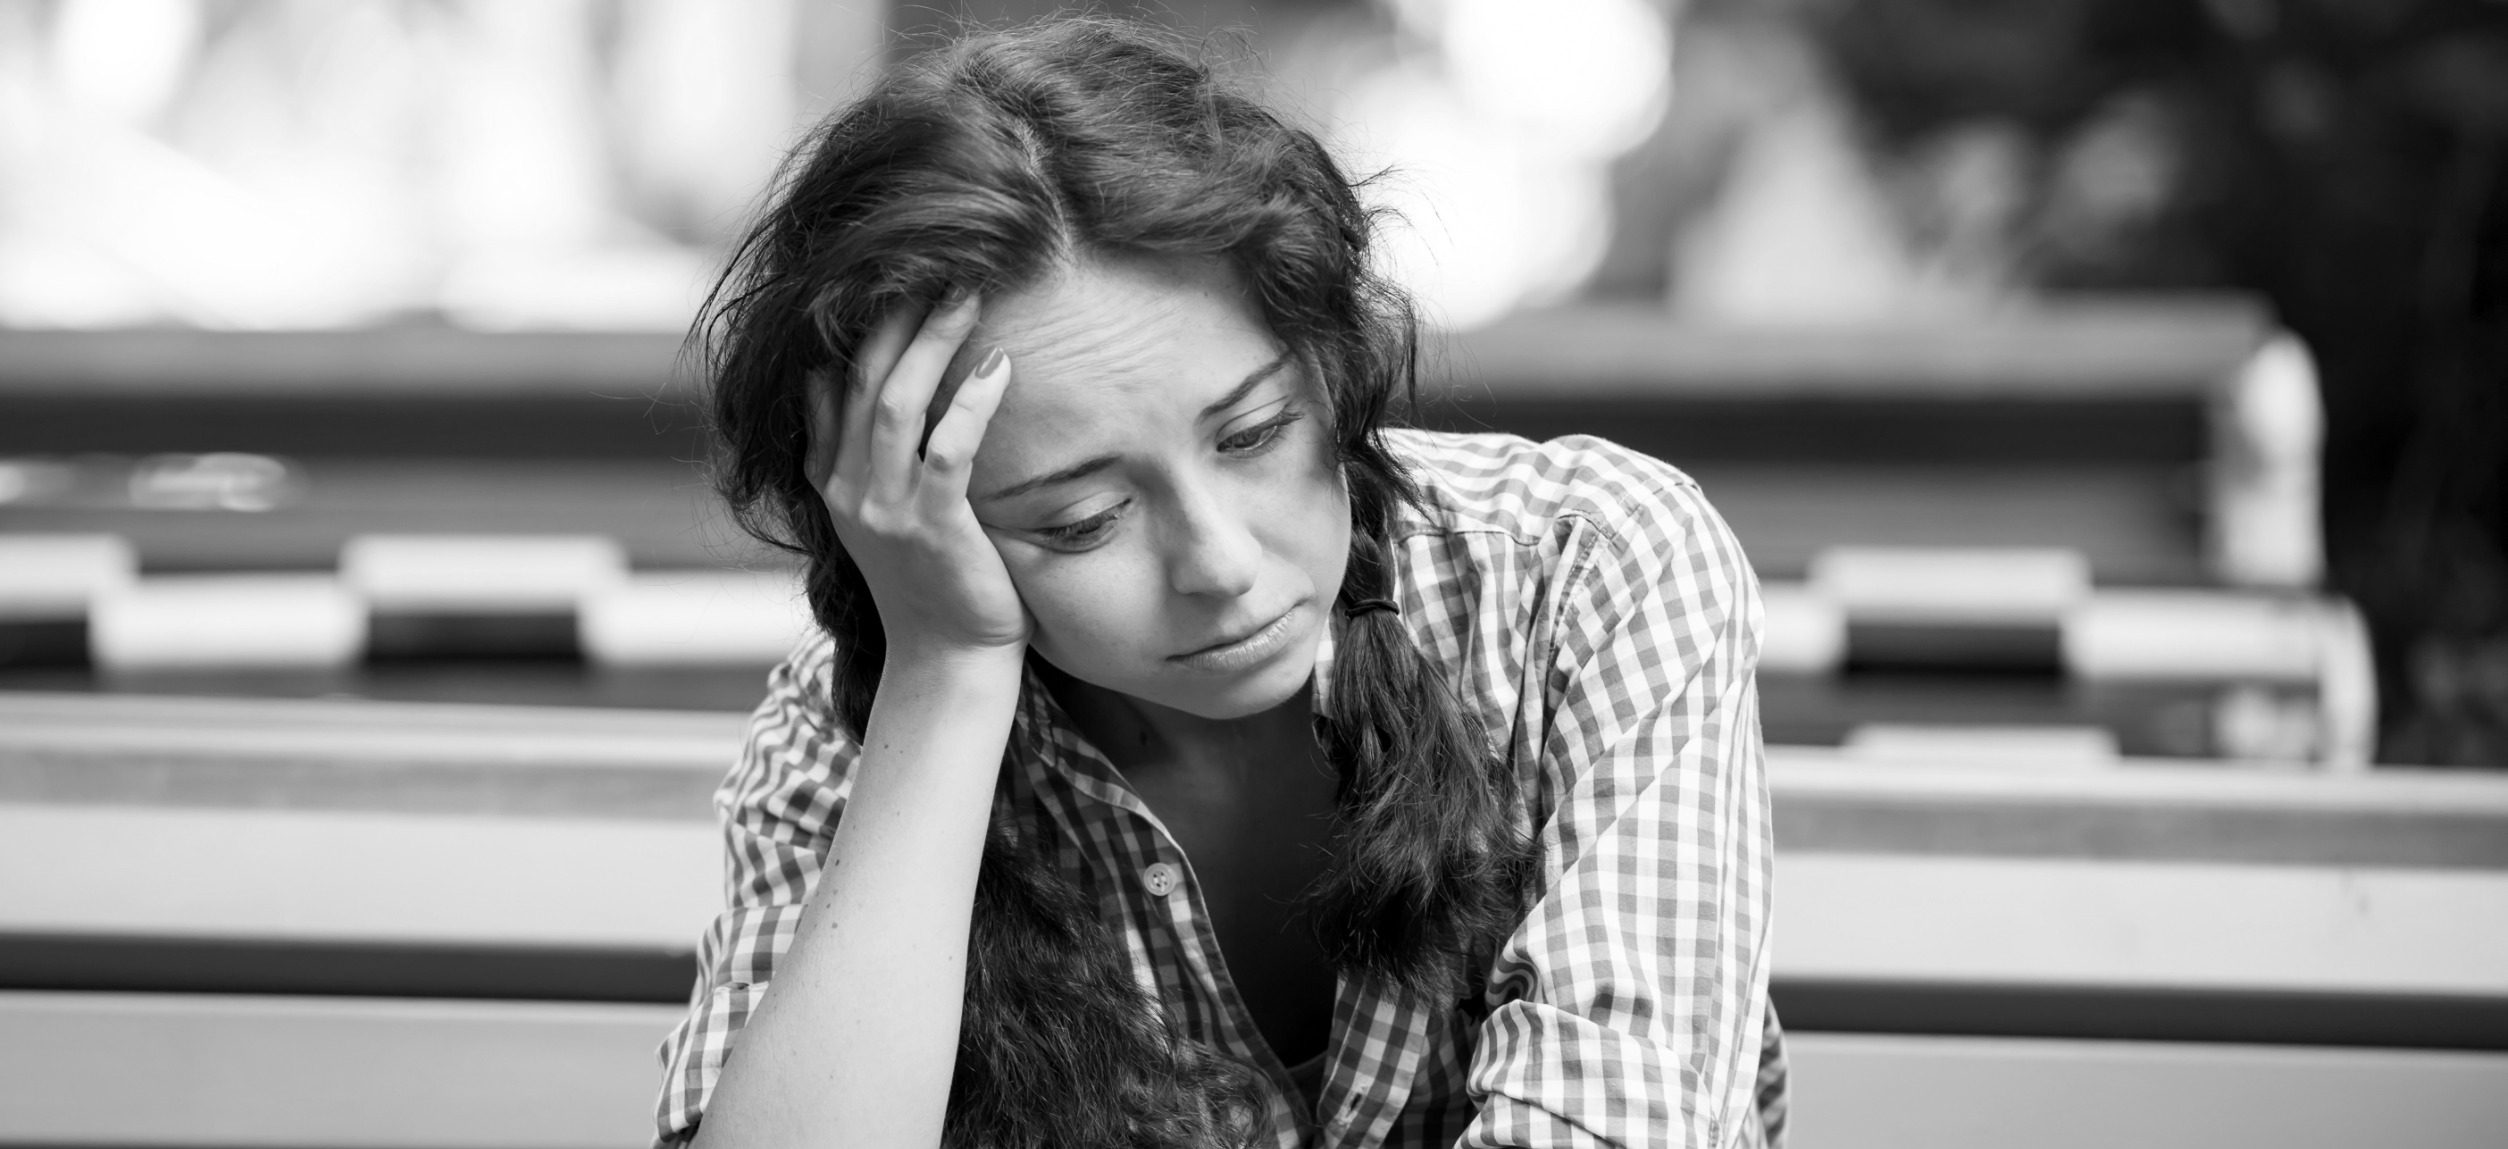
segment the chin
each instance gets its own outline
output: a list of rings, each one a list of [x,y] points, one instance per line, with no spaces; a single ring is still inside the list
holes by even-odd
[[[1305,674],[1290,681],[1276,681],[1278,675],[1266,674],[1261,680],[1239,684],[1224,691],[1204,691],[1189,699],[1179,699],[1174,708],[1208,720],[1222,721],[1246,718],[1273,710],[1297,697],[1311,675],[1311,663]]]
[[[1309,634],[1266,665],[1224,680],[1200,680],[1148,700],[1207,720],[1222,721],[1244,718],[1267,712],[1296,699],[1312,678],[1318,636]]]

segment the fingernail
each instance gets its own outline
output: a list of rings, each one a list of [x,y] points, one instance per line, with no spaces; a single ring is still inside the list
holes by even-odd
[[[999,372],[1006,364],[1006,353],[999,347],[994,347],[988,353],[976,370],[975,375],[990,378]]]

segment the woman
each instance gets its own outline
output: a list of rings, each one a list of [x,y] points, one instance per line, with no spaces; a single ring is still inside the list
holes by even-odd
[[[1782,1132],[1785,1063],[1766,997],[1769,840],[1753,677],[1760,619],[1754,580],[1725,526],[1680,472],[1607,443],[1387,430],[1388,400],[1412,381],[1414,325],[1407,303],[1366,265],[1370,217],[1318,142],[1228,89],[1188,53],[1133,25],[1081,20],[970,38],[903,67],[816,132],[714,295],[706,325],[728,499],[752,529],[801,553],[821,634],[779,667],[718,803],[728,834],[731,906],[703,938],[692,1013],[664,1045],[663,1142],[955,1146],[1765,1144]]]

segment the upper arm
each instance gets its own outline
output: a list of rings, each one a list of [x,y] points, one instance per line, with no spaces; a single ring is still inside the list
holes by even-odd
[[[1538,752],[1550,813],[1541,831],[1547,862],[1543,894],[1495,958],[1490,986],[1501,1002],[1484,1023],[1469,1084],[1482,1107],[1462,1144],[1729,1145],[1756,1125],[1754,1098],[1765,1010],[1771,842],[1754,676],[1762,621],[1755,580],[1728,528],[1685,478],[1646,484],[1624,514],[1593,525],[1559,584],[1559,612],[1544,666],[1546,725]]]
[[[715,804],[725,837],[726,906],[698,941],[698,978],[688,1013],[663,1041],[659,1054],[666,1074],[656,1112],[657,1144],[674,1144],[689,1136],[701,1116],[729,1049],[768,984],[810,897],[849,789],[859,747],[826,710],[829,645],[823,637],[806,645],[771,673],[767,698],[752,714],[737,762],[715,795]]]

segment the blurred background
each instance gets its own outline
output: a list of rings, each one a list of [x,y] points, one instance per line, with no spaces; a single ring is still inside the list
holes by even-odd
[[[1385,255],[1442,327],[1466,333],[1529,314],[1651,315],[1679,334],[1830,330],[1834,347],[1908,331],[1984,340],[2037,324],[2111,359],[2215,338],[2174,366],[2079,366],[2073,373],[2222,374],[2239,338],[2294,336],[2311,384],[2278,418],[2310,521],[2269,525],[2285,585],[2325,588],[2365,612],[2375,673],[2374,756],[2383,761],[2484,766],[2508,760],[2508,513],[2503,511],[2502,134],[2508,131],[2508,59],[2498,2],[2256,0],[1776,2],[1393,0],[1251,4],[1180,0],[1124,10],[1205,34],[1282,105],[1319,128],[1401,219]],[[282,388],[320,404],[394,388],[323,358],[386,346],[458,358],[492,410],[496,378],[549,374],[521,357],[612,363],[611,389],[680,404],[689,382],[660,362],[796,134],[881,66],[946,28],[1030,19],[1051,5],[985,1],[897,6],[765,0],[528,3],[7,0],[0,8],[0,322],[11,338],[0,400],[18,411],[0,449],[0,525],[24,530],[111,480],[77,455],[257,452],[289,466],[287,420],[322,454],[353,455],[375,427],[337,434],[284,410],[230,436],[154,434],[78,401],[107,372],[122,399],[160,383],[204,404],[212,391]],[[2080,506],[2101,477],[2077,474],[2046,509],[2075,508],[2083,538],[2012,537],[2081,546],[2103,576],[2184,581],[2191,569],[2097,552],[2202,548],[2205,487],[2239,459],[2156,441],[2210,430],[2120,417],[2107,444],[2001,442],[2010,454],[2133,455],[2175,466],[2138,508]],[[1713,480],[1725,455],[1820,466],[1842,454],[1816,430],[1828,414],[1775,412],[1645,445]],[[1732,511],[1780,575],[1820,540],[1740,489]],[[1747,368],[1676,356],[1657,388],[1708,375],[1804,373],[1743,347]],[[1579,385],[1574,365],[1518,380],[1469,353],[1443,361],[1461,383]],[[653,412],[655,458],[697,454],[685,404]],[[384,342],[183,339],[169,332],[389,332]],[[464,341],[462,333],[615,333],[618,339]],[[1975,385],[1980,404],[2011,403],[2028,386]],[[215,565],[144,546],[143,566]],[[419,392],[426,368],[369,362]],[[2099,537],[2125,516],[2151,538]]]
[[[1991,1083],[2054,1144],[2113,1143],[2144,1098],[2194,1142],[2481,1144],[2508,1091],[2508,778],[2508,724],[2508,2],[2477,0],[1170,0],[1092,5],[1184,29],[1332,147],[1394,218],[1382,255],[1433,327],[1417,421],[1437,428],[1607,434],[1690,470],[1737,529],[1768,589],[1762,688],[1791,908],[1777,995],[1832,1099],[1803,1144],[1963,1143],[1898,1111]],[[963,26],[1017,23],[1063,6],[1023,0],[0,0],[0,844],[0,1016],[47,1038],[0,1056],[0,1144],[618,1144],[691,947],[718,893],[705,798],[769,666],[807,625],[787,560],[738,535],[714,506],[686,329],[712,277],[799,135],[882,70]],[[342,1098],[305,1116],[243,1101],[275,1065]],[[134,1079],[163,1104],[99,1105]]]

